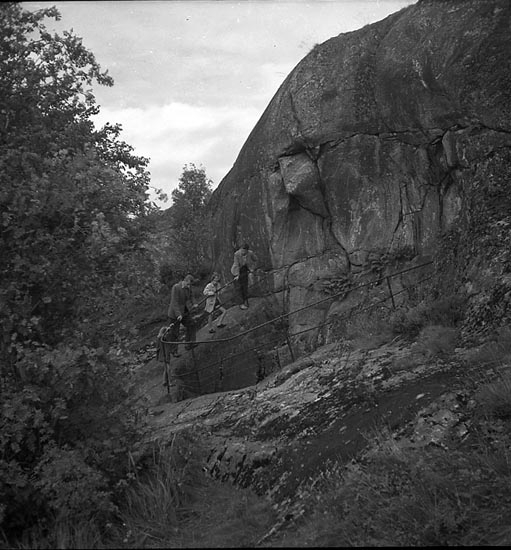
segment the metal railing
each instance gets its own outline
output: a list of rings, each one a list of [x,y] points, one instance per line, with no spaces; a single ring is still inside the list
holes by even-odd
[[[296,355],[291,341],[298,336],[311,331],[323,329],[335,322],[350,319],[353,315],[357,315],[381,305],[386,302],[391,301],[392,307],[396,308],[395,297],[412,289],[432,278],[430,275],[415,282],[413,286],[403,288],[396,292],[392,290],[391,279],[400,275],[431,265],[431,261],[390,274],[384,275],[372,280],[353,286],[349,286],[326,297],[292,311],[285,312],[269,320],[227,337],[204,340],[186,341],[171,341],[159,336],[163,351],[166,386],[169,393],[171,384],[169,368],[169,354],[165,351],[165,346],[186,345],[191,347],[191,356],[193,363],[193,368],[187,371],[181,371],[174,377],[179,379],[181,387],[201,393],[201,383],[199,377],[199,373],[210,371],[208,375],[202,377],[202,381],[215,380],[215,391],[222,391],[226,365],[234,359],[248,353],[254,353],[259,366],[256,373],[255,383],[261,381],[266,375],[261,353],[264,349],[275,354],[275,363],[280,366],[281,362],[278,346],[283,347],[287,346],[291,360],[295,361]],[[379,285],[385,281],[388,293],[385,297],[364,307],[359,304],[353,306],[344,311],[342,315],[334,315],[326,321],[299,331],[290,333],[286,325],[284,334],[258,345],[254,345],[246,349],[232,353],[221,354],[220,358],[205,365],[198,365],[194,347],[200,344],[223,344],[232,343],[249,334],[272,325],[282,323],[291,316],[338,298],[359,289]],[[236,367],[237,373],[249,369],[254,370],[253,362]],[[272,274],[276,271],[285,270],[301,260],[297,260],[288,266],[283,266],[268,273]],[[193,384],[186,384],[183,379],[191,375],[195,379]],[[289,289],[289,284],[275,292],[279,293]],[[222,287],[223,289],[235,281],[231,281]]]

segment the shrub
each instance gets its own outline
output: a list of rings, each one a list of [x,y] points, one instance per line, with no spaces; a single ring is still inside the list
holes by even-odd
[[[360,348],[368,348],[377,347],[392,339],[392,334],[389,328],[388,319],[389,313],[388,309],[380,306],[369,311],[358,313],[355,311],[347,320],[345,326],[345,335],[347,339],[352,340],[355,347]]]
[[[160,283],[165,286],[170,290],[172,286],[177,279],[174,273],[173,266],[168,263],[164,263],[160,266],[159,271]]]
[[[467,363],[471,365],[492,365],[497,366],[507,361],[511,358],[511,327],[505,326],[497,330],[493,337],[479,347],[470,351],[466,358]]]
[[[35,473],[38,479],[34,485],[58,520],[67,519],[71,520],[79,518],[81,521],[97,517],[105,518],[115,510],[105,476],[99,471],[85,463],[83,456],[77,450],[60,449],[56,447],[49,447],[45,452],[36,469]]]
[[[423,300],[416,305],[399,309],[391,314],[390,319],[390,324],[394,333],[412,337],[417,336],[423,328],[429,325],[441,325],[447,327],[455,327],[462,320],[465,302],[465,298],[458,295],[430,301]]]
[[[123,400],[127,395],[125,388],[126,371],[103,351],[81,346],[62,345],[55,349],[39,346],[22,354],[14,367],[20,378],[19,382],[4,379],[2,414],[0,418],[0,506],[6,507],[1,527],[12,541],[22,536],[22,532],[41,522],[50,523],[71,516],[78,516],[84,519],[108,515],[114,509],[112,499],[117,486],[128,474],[128,450],[134,451],[140,434],[132,414]]]
[[[455,328],[438,325],[431,325],[423,328],[420,333],[417,341],[412,350],[416,351],[428,357],[447,356],[453,352],[459,338],[459,330]]]
[[[511,417],[511,375],[500,377],[496,380],[483,385],[476,394],[476,400],[479,404],[483,414],[489,417],[493,417],[505,419]]]

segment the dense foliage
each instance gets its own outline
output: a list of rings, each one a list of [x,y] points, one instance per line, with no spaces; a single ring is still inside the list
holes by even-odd
[[[90,118],[97,110],[90,88],[94,80],[109,86],[113,83],[106,73],[102,73],[92,54],[85,49],[78,38],[67,32],[61,37],[48,34],[41,22],[45,16],[59,17],[53,8],[34,13],[23,11],[17,4],[3,4],[0,12],[1,64],[3,77],[0,87],[3,108],[0,117],[0,219],[1,291],[2,356],[9,354],[17,342],[35,339],[59,338],[71,319],[84,318],[103,303],[102,288],[119,284],[120,262],[141,244],[139,225],[133,218],[147,213],[148,175],[146,171],[147,160],[132,155],[130,146],[118,140],[119,126],[107,126],[100,131],[95,130]]]
[[[125,297],[140,293],[155,283],[154,265],[144,240],[149,211],[147,159],[135,156],[131,147],[119,140],[120,126],[110,124],[97,131],[90,118],[99,111],[91,89],[94,82],[109,86],[114,83],[74,33],[49,34],[43,20],[61,17],[54,7],[31,13],[15,2],[0,5],[0,238],[0,370],[1,411],[0,424],[0,525],[6,537],[18,536],[29,527],[78,517],[83,521],[108,515],[114,508],[112,496],[122,486],[129,467],[128,448],[136,436],[134,421],[124,405],[126,373],[116,353],[108,351],[108,335],[99,319],[116,309]]]

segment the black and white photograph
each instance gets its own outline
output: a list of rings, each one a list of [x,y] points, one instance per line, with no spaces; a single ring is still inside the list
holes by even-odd
[[[70,0],[0,2],[0,549],[509,546],[511,542],[511,2],[507,0]]]

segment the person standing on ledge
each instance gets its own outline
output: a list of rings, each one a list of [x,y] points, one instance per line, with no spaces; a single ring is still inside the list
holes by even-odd
[[[241,295],[242,303],[240,306],[241,309],[246,309],[249,307],[248,300],[248,289],[249,273],[253,272],[255,268],[257,260],[257,257],[254,252],[250,250],[249,246],[246,242],[241,248],[234,253],[234,260],[231,268],[231,272],[235,279],[239,281],[239,286]]]
[[[171,329],[169,333],[170,340],[176,342],[179,336],[180,323],[186,328],[186,340],[189,342],[194,342],[196,337],[196,327],[191,315],[191,311],[195,306],[192,301],[191,286],[195,278],[190,274],[187,274],[181,281],[173,285],[171,292],[171,299],[168,311],[168,315],[171,325]],[[170,353],[175,357],[179,357],[177,343],[170,345]],[[188,344],[185,347],[190,350],[195,344]]]
[[[208,328],[210,333],[214,333],[216,331],[213,327],[213,316],[215,310],[219,309],[221,313],[219,320],[218,318],[217,327],[220,328],[225,327],[224,319],[227,311],[220,302],[219,294],[221,287],[219,274],[215,272],[212,275],[211,281],[205,286],[203,293],[206,297],[206,301],[205,310],[208,314]]]

